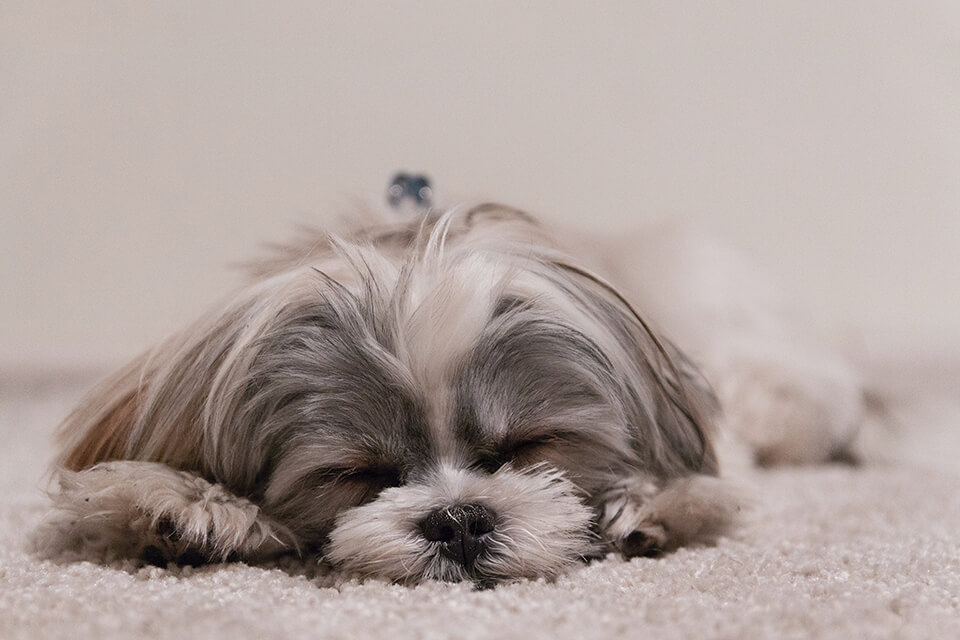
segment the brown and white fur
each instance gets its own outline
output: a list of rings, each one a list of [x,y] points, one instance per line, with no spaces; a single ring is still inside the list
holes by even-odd
[[[612,550],[628,556],[657,553],[721,535],[738,511],[739,496],[720,480],[714,441],[718,422],[747,441],[761,462],[816,462],[844,452],[863,412],[860,385],[849,366],[794,327],[776,292],[696,233],[676,230],[604,249],[594,242],[565,243],[522,212],[493,204],[380,222],[337,236],[309,231],[273,258],[253,265],[250,283],[209,314],[103,382],[64,423],[53,512],[36,536],[41,552],[99,558],[135,557],[159,564],[261,559],[280,553],[317,553],[344,571],[409,583],[425,579],[468,580],[485,585],[518,578],[554,577],[582,559]],[[705,375],[670,339],[689,351]]]

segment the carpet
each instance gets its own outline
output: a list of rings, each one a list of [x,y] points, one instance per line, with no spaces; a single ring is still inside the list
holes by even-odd
[[[432,583],[410,588],[373,581],[362,583],[319,574],[308,566],[261,567],[238,564],[164,569],[123,564],[107,567],[87,563],[61,564],[37,559],[29,552],[29,533],[44,513],[43,477],[52,454],[52,429],[93,380],[84,376],[2,375],[0,384],[0,638],[388,638],[395,640],[410,638],[706,638],[960,638],[960,368],[887,366],[883,390],[899,433],[887,462],[858,467],[837,465],[753,471],[743,480],[752,486],[755,505],[740,527],[713,547],[683,549],[659,559],[607,559],[579,567],[553,583],[532,580],[477,592],[467,585]]]

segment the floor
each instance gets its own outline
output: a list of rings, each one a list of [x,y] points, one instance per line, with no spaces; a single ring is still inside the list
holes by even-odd
[[[898,431],[886,462],[856,468],[842,465],[757,471],[747,478],[757,505],[737,532],[714,547],[685,549],[661,558],[626,561],[612,557],[580,567],[554,583],[524,582],[478,592],[467,586],[433,583],[410,589],[374,581],[360,583],[316,574],[310,566],[254,567],[240,564],[176,569],[142,568],[129,564],[106,567],[83,563],[62,565],[36,559],[29,551],[29,533],[44,514],[43,478],[52,453],[51,431],[93,379],[83,375],[0,374],[0,638],[263,638],[483,638],[755,638],[939,638],[960,636],[960,369],[928,364],[912,369],[891,365],[878,374]]]

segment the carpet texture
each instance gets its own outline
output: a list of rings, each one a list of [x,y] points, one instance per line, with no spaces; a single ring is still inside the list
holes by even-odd
[[[901,434],[889,462],[860,468],[830,466],[752,472],[748,478],[756,505],[738,531],[714,547],[684,549],[660,559],[608,559],[575,569],[554,583],[524,582],[478,592],[465,585],[430,583],[412,589],[374,581],[362,583],[313,574],[309,567],[264,568],[239,564],[177,569],[139,568],[131,564],[106,567],[85,563],[62,565],[37,559],[29,553],[28,536],[47,506],[40,487],[50,457],[52,429],[92,380],[84,378],[8,375],[0,379],[0,638],[366,638],[622,638],[889,638],[959,638],[960,626],[960,375],[930,366],[909,375],[900,375],[884,389]]]

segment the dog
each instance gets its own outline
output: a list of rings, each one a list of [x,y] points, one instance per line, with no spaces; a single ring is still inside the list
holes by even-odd
[[[614,551],[628,557],[658,555],[684,545],[713,542],[734,524],[744,499],[721,475],[717,443],[731,433],[760,464],[817,462],[847,455],[865,411],[862,385],[852,367],[809,335],[782,293],[734,254],[685,228],[614,240],[556,234],[524,212],[500,205],[482,204],[404,216],[389,211],[338,235],[312,230],[250,267],[250,282],[209,314],[102,382],[62,424],[53,509],[36,534],[41,553],[99,559],[133,558],[159,566],[238,560],[255,562],[283,554],[316,554],[344,573],[410,584],[429,579],[491,585],[523,578],[554,578],[581,561]]]

